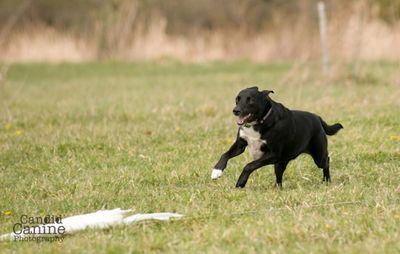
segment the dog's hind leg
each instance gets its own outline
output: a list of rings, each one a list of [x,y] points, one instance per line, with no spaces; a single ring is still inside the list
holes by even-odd
[[[323,181],[330,182],[331,180],[330,176],[329,163],[330,159],[328,155],[325,167],[323,169]]]
[[[276,178],[276,184],[277,186],[282,188],[282,180],[283,174],[287,166],[288,162],[280,162],[275,164],[274,163],[274,167]]]
[[[326,182],[330,182],[331,180],[330,176],[329,161],[329,157],[326,153],[326,155],[322,157],[316,156],[313,153],[312,156],[316,165],[320,168],[323,169],[323,181]]]
[[[330,174],[329,163],[329,159],[327,147],[327,139],[325,134],[321,134],[316,137],[311,141],[309,149],[315,163],[319,168],[323,169],[323,181],[325,182],[329,182],[331,181]]]

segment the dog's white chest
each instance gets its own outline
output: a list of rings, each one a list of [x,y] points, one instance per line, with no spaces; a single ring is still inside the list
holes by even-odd
[[[261,151],[261,146],[266,143],[266,141],[261,139],[261,137],[260,133],[254,130],[252,126],[250,127],[244,127],[240,128],[239,135],[239,136],[247,141],[250,155],[252,156],[254,160],[256,160],[260,158],[264,153],[265,152]]]

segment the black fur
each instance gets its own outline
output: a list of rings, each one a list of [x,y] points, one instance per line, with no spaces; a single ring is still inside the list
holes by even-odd
[[[311,155],[315,163],[318,167],[323,169],[323,181],[330,182],[329,160],[326,135],[333,135],[344,127],[340,124],[328,125],[318,116],[312,113],[303,111],[290,110],[281,104],[272,100],[268,95],[274,91],[259,91],[257,87],[252,87],[243,90],[239,93],[236,99],[236,105],[233,112],[238,118],[239,129],[235,143],[231,146],[229,150],[223,154],[214,168],[223,171],[227,165],[228,160],[243,153],[248,143],[245,138],[240,137],[240,133],[243,128],[252,128],[260,134],[260,138],[263,143],[260,148],[263,153],[261,157],[256,159],[245,166],[237,182],[236,187],[244,187],[246,184],[251,173],[257,169],[266,165],[274,164],[277,185],[282,187],[282,177],[288,163],[304,152]]]

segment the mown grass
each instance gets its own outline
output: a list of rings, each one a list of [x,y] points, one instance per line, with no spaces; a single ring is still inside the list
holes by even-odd
[[[40,217],[49,214],[68,216],[102,209],[131,208],[139,213],[173,211],[187,215],[186,219],[164,222],[149,222],[103,230],[90,230],[67,237],[62,243],[42,243],[0,242],[0,252],[29,253],[118,253],[122,252],[217,253],[321,253],[394,253],[400,251],[399,169],[400,163],[400,102],[399,65],[395,63],[363,64],[362,77],[344,74],[335,80],[325,81],[316,78],[301,81],[301,73],[282,83],[291,65],[263,65],[244,62],[226,64],[218,63],[187,65],[167,61],[159,63],[134,63],[62,64],[58,65],[36,64],[13,65],[1,87],[0,142],[0,233],[10,232],[21,214]],[[330,185],[322,184],[322,173],[307,156],[302,156],[290,164],[284,176],[284,190],[273,187],[275,177],[271,166],[265,167],[252,175],[245,189],[240,190],[233,188],[242,168],[251,159],[247,153],[231,161],[223,177],[216,181],[210,181],[211,169],[221,154],[235,138],[236,128],[231,111],[235,94],[242,88],[254,84],[276,91],[273,98],[291,108],[307,110],[320,114],[328,123],[341,122],[346,128],[329,140],[332,181]]]

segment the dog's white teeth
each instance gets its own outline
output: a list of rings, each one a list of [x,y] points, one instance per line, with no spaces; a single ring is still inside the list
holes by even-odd
[[[239,117],[237,122],[239,123],[237,124],[243,124],[247,118],[247,116],[243,117]]]
[[[222,170],[218,169],[213,169],[212,171],[211,178],[214,180],[222,176],[223,172]]]
[[[244,124],[247,120],[248,119],[251,117],[251,114],[249,114],[243,117],[238,117],[237,123],[240,125]]]

